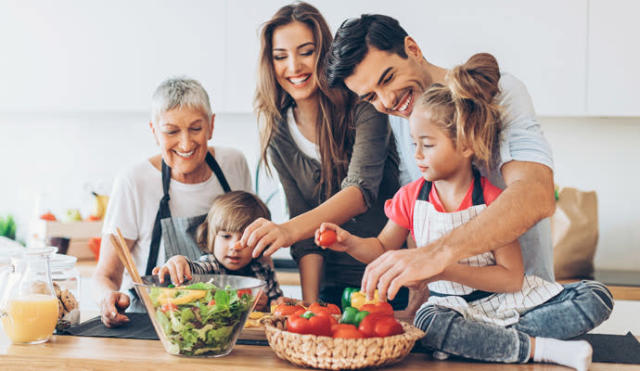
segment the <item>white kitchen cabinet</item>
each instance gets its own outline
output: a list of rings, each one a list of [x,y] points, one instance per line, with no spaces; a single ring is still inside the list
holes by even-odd
[[[216,112],[251,113],[256,77],[256,65],[259,47],[258,28],[281,6],[291,1],[285,0],[189,0],[178,2],[167,0],[108,1],[56,0],[1,0],[0,5],[0,45],[3,54],[0,60],[0,111],[34,112],[119,111],[149,112],[151,94],[158,83],[168,76],[187,75],[201,80],[209,92]],[[639,27],[632,18],[640,9],[640,3],[623,0],[542,0],[534,2],[495,0],[478,1],[472,0],[441,1],[429,0],[317,0],[312,2],[326,17],[333,31],[345,18],[367,13],[382,13],[396,17],[421,46],[426,57],[436,65],[447,67],[463,62],[474,53],[486,51],[495,54],[502,68],[524,81],[532,96],[537,113],[544,116],[637,115],[640,109],[632,106],[640,73],[634,68],[640,61],[638,43]]]
[[[3,87],[0,91],[0,110],[29,112],[38,111],[126,111],[149,112],[151,96],[158,83],[169,76],[186,75],[199,79],[210,92],[214,105],[222,100],[226,38],[226,1],[190,0],[185,1],[153,0],[95,0],[91,1],[71,0],[3,0],[0,4],[0,43],[2,50],[0,61],[0,79]]]
[[[551,116],[562,115],[582,115],[586,112],[585,99],[586,77],[587,0],[520,2],[497,0],[484,1],[462,0],[445,2],[439,1],[408,0],[395,2],[362,0],[325,0],[313,2],[325,16],[334,32],[344,19],[366,13],[377,13],[386,14],[398,19],[403,27],[417,40],[427,58],[435,64],[447,67],[463,62],[474,53],[487,51],[495,55],[503,69],[512,73],[525,82],[532,96],[538,114]],[[258,49],[257,30],[260,24],[268,19],[278,7],[288,2],[271,0],[247,6],[245,2],[229,2],[229,36],[233,47],[229,55],[229,66],[233,66],[226,90],[232,102],[226,107],[238,112],[250,109],[255,85],[255,72]]]
[[[640,2],[627,0],[590,0],[589,7],[588,102],[588,114],[598,116],[640,116],[640,109],[638,89],[640,82],[640,24],[637,19],[640,12]]]

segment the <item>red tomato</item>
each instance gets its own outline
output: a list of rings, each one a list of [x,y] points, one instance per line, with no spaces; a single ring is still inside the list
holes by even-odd
[[[247,294],[245,295],[251,296],[251,294],[252,290],[250,289],[239,289],[241,290],[237,290],[237,294],[238,298],[240,298],[244,295]]]
[[[338,321],[333,315],[326,312],[320,311],[322,312],[314,313],[315,316],[322,316],[326,317],[330,320],[331,326],[338,324]]]
[[[320,246],[329,246],[336,242],[337,240],[337,236],[335,231],[328,229],[322,232],[321,232],[318,238],[318,243],[319,241]]]
[[[161,311],[164,313],[171,312],[177,310],[177,306],[175,304],[171,303],[166,303],[161,306]]]
[[[283,303],[277,305],[274,311],[274,315],[281,316],[288,316],[294,314],[299,311],[306,311],[306,309],[302,306],[292,301]]]
[[[215,299],[212,299],[208,304],[208,306],[215,306],[216,304]]]
[[[349,324],[339,324],[334,327],[333,338],[346,338],[350,339],[357,338],[362,338],[366,337],[353,325]]]
[[[298,316],[291,315],[287,318],[286,323],[287,331],[300,334],[310,334],[310,327],[309,320]]]
[[[322,312],[330,314],[341,315],[341,312],[338,306],[334,304],[328,303],[323,303],[315,302],[310,305],[308,309],[309,310],[315,314],[318,314]]]
[[[379,303],[371,304],[365,304],[360,307],[360,311],[366,311],[370,313],[370,314],[374,313],[385,314],[383,315],[393,316],[394,314],[393,307],[387,302],[377,302]]]
[[[310,334],[318,336],[331,336],[331,331],[332,325],[328,316],[320,315],[314,315],[308,319],[306,318],[294,315],[290,315],[287,319],[286,323],[288,331],[300,334]]]
[[[375,332],[376,336],[383,337],[391,336],[401,334],[404,332],[402,325],[393,317],[385,317],[378,320],[375,325]]]
[[[85,219],[88,221],[98,221],[102,219],[94,215],[90,215]]]
[[[332,334],[331,330],[332,324],[329,316],[319,315],[315,315],[308,319],[310,326],[310,333],[314,335],[321,336],[326,336],[330,337]]]

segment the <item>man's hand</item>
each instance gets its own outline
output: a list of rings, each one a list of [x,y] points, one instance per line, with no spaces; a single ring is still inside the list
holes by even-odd
[[[125,309],[130,305],[130,301],[129,296],[123,293],[114,291],[104,297],[100,304],[101,315],[101,319],[104,325],[109,328],[121,326],[121,325],[130,321],[128,317],[123,314]]]
[[[401,286],[416,286],[442,273],[455,257],[449,255],[448,250],[436,245],[429,245],[423,248],[388,251],[376,259],[367,266],[363,277],[361,290],[366,292],[368,298],[372,298],[377,287],[381,300],[394,299]]]

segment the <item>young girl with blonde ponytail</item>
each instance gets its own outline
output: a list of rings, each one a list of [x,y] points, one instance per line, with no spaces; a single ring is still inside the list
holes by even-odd
[[[597,282],[587,281],[565,286],[531,275],[525,275],[520,243],[516,240],[506,245],[496,247],[492,251],[460,260],[429,283],[430,298],[418,309],[414,324],[426,332],[422,344],[433,350],[436,358],[445,359],[450,355],[485,361],[510,363],[534,361],[555,363],[586,371],[591,361],[592,349],[586,341],[561,341],[585,333],[607,319],[612,309],[613,299],[605,286]],[[363,239],[352,235],[333,224],[323,223],[316,236],[327,228],[337,231],[337,241],[328,249],[345,252],[367,264],[387,251],[398,249],[410,231],[419,246],[425,246],[464,223],[474,223],[473,219],[498,197],[501,190],[480,174],[493,166],[497,160],[491,157],[499,140],[501,111],[495,100],[499,87],[500,73],[496,59],[491,54],[475,54],[466,63],[449,70],[445,85],[435,84],[418,99],[410,118],[411,135],[415,146],[415,160],[424,177],[401,188],[384,206],[389,221],[377,238]]]

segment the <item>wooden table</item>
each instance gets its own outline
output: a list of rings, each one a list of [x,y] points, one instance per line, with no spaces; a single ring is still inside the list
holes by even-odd
[[[15,370],[25,371],[30,370],[102,370],[115,371],[124,369],[137,371],[152,370],[157,371],[184,370],[231,369],[235,371],[263,369],[268,370],[284,370],[297,369],[294,365],[279,359],[269,347],[257,346],[237,345],[229,356],[217,358],[193,358],[173,356],[165,352],[159,341],[65,336],[55,336],[47,343],[35,345],[11,345],[5,335],[0,330],[0,369],[4,371]],[[388,368],[398,370],[431,370],[464,371],[473,370],[522,371],[526,370],[537,371],[547,371],[551,370],[564,371],[569,370],[563,367],[544,364],[504,365],[469,362],[435,361],[425,354],[411,354],[401,362]],[[591,371],[620,370],[640,370],[640,366],[599,363],[592,365]]]

